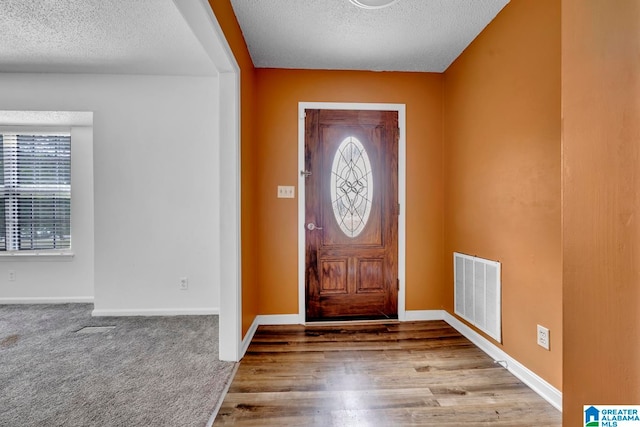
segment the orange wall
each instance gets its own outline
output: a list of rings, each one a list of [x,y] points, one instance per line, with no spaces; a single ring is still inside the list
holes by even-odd
[[[447,310],[453,313],[453,251],[500,261],[502,265],[503,350],[557,388],[562,390],[562,327],[560,131],[560,3],[556,0],[512,0],[445,73],[444,120],[445,231],[444,256]],[[536,324],[550,328],[551,352],[536,345]]]
[[[597,0],[564,0],[562,4],[562,19],[563,211],[564,361],[564,426],[582,425],[582,404],[640,404],[640,66],[640,1],[604,2]]]
[[[277,185],[298,185],[298,102],[366,102],[406,104],[407,118],[407,284],[406,309],[441,309],[444,303],[442,259],[443,226],[442,207],[442,76],[438,74],[256,69],[257,82],[256,155],[260,160],[257,166],[257,209],[254,214],[258,222],[256,247],[259,275],[259,310],[261,314],[290,314],[298,312],[297,199],[276,199]]]
[[[231,48],[240,69],[241,105],[241,210],[242,258],[242,335],[246,333],[258,313],[258,279],[256,263],[257,257],[255,240],[257,223],[256,218],[253,214],[256,210],[255,202],[256,198],[256,165],[258,160],[253,149],[253,128],[252,124],[255,114],[255,104],[254,100],[255,86],[255,70],[239,26],[229,0],[209,0],[210,5]]]

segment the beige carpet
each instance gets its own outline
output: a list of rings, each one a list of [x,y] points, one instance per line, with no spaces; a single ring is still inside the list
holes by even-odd
[[[64,304],[60,305],[0,305],[0,426],[180,426],[205,426],[231,377],[234,364],[218,360],[218,316],[132,317],[92,318],[90,314],[93,306],[89,304]],[[76,333],[85,326],[115,326],[101,330]]]

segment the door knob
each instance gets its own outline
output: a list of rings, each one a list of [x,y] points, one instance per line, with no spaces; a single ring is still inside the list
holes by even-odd
[[[316,226],[314,223],[311,222],[307,224],[307,229],[310,231],[316,230],[321,230],[324,228]]]

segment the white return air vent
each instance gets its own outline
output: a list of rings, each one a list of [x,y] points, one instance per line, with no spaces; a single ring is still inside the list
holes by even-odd
[[[454,252],[455,313],[499,342],[501,342],[501,264],[498,262]]]

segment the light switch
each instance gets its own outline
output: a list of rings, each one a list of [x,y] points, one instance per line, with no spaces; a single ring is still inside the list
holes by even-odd
[[[277,195],[278,198],[295,198],[295,187],[293,186],[278,186],[278,190]]]

